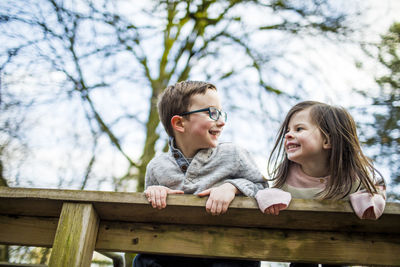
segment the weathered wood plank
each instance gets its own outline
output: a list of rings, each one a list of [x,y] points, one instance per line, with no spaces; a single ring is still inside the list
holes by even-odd
[[[14,263],[0,262],[0,267],[47,267],[47,265],[43,264],[18,264]]]
[[[295,261],[357,264],[400,265],[400,203],[388,203],[382,217],[376,221],[361,220],[357,218],[348,202],[335,202],[293,199],[289,208],[277,216],[264,215],[258,209],[254,199],[243,197],[236,197],[227,213],[221,216],[212,216],[206,213],[204,208],[206,199],[190,195],[172,195],[168,197],[168,207],[161,211],[152,208],[147,202],[142,193],[125,193],[67,190],[0,188],[0,243],[50,247],[55,239],[55,246],[62,247],[67,256],[60,254],[60,258],[74,256],[83,252],[89,260],[94,246],[96,250],[109,251],[122,251],[160,253],[179,255],[213,257],[227,257],[276,261]],[[99,220],[101,225],[96,245],[93,240]],[[59,229],[60,236],[55,238],[56,225],[60,214]],[[80,253],[73,250],[85,242]],[[52,266],[77,266],[72,263]],[[67,240],[77,243],[71,247]],[[52,259],[59,257],[52,253]],[[75,236],[84,236],[81,240]]]
[[[58,218],[35,217],[19,216],[0,216],[0,244],[19,245],[31,246],[48,247],[52,247],[57,227],[58,222]]]
[[[383,265],[400,265],[400,235],[329,232],[284,230],[261,228],[247,228],[189,225],[169,225],[132,223],[102,222],[99,229],[99,234],[95,250],[116,250],[130,252],[160,253],[167,254],[205,257],[218,257],[277,261],[308,262],[334,264]]]
[[[49,264],[50,267],[83,267],[90,266],[91,261],[97,237],[99,223],[99,219],[92,205],[91,204],[69,203],[65,203],[63,206],[57,229]]]
[[[400,235],[354,233],[286,230],[259,228],[232,228],[215,226],[177,225],[167,225],[103,221],[100,225],[95,249],[99,251],[118,251],[156,253],[204,257],[219,257],[264,260],[273,261],[301,261],[336,264],[341,263],[364,265],[400,265]],[[54,239],[57,220],[52,218],[16,217],[0,216],[0,230],[6,224],[8,231],[0,231],[0,243],[36,246],[51,247]],[[9,241],[4,243],[4,239]]]
[[[69,202],[92,203],[101,220],[110,220],[132,222],[141,222],[212,225],[247,227],[258,227],[292,229],[364,232],[400,233],[400,203],[387,203],[384,214],[378,221],[372,221],[360,220],[353,212],[349,203],[343,201],[335,202],[293,199],[288,209],[284,211],[278,216],[271,216],[265,215],[260,212],[254,199],[243,197],[237,197],[232,203],[227,214],[220,216],[211,216],[205,212],[205,198],[189,195],[169,195],[167,208],[161,211],[151,208],[142,193],[123,193],[88,191],[11,188],[0,188],[0,214],[5,214],[33,216],[44,216],[55,217],[59,216],[63,202]]]

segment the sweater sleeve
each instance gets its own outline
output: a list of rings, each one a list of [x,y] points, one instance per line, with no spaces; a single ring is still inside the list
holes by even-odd
[[[291,194],[280,189],[276,188],[265,188],[267,189],[260,190],[257,192],[256,197],[257,202],[259,207],[262,213],[263,212],[264,213],[266,209],[273,205],[282,204],[284,205],[284,210],[288,206],[291,200]]]
[[[229,179],[225,181],[234,185],[240,192],[246,196],[255,197],[257,191],[268,187],[268,184],[261,173],[258,169],[254,161],[249,152],[241,148],[237,148],[238,164],[238,169],[235,175],[234,174],[234,179]]]
[[[377,194],[370,194],[366,189],[362,188],[358,191],[354,193],[350,194],[349,198],[352,206],[357,216],[361,219],[371,219],[375,220],[379,218],[382,214],[384,210],[386,202],[386,189],[385,184],[383,179],[380,179],[375,185],[378,192]],[[371,214],[365,212],[369,209],[373,209]]]
[[[149,162],[146,169],[145,178],[145,189],[149,186],[155,185],[159,185],[153,171],[153,164],[154,158],[153,160]]]

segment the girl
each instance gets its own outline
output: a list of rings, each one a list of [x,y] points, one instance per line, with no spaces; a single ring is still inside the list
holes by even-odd
[[[263,213],[277,215],[290,204],[291,197],[307,199],[349,199],[354,210],[358,217],[362,219],[377,219],[382,215],[385,205],[385,184],[383,179],[373,166],[370,160],[362,153],[356,131],[355,121],[345,109],[313,101],[306,101],[297,104],[289,111],[279,131],[278,137],[268,161],[268,171],[273,170],[269,174],[274,182],[274,188],[259,190],[256,196],[259,207]]]

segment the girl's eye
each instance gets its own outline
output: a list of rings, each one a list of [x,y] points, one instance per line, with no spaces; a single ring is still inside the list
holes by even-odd
[[[303,127],[298,127],[297,126],[296,131],[299,131],[303,130]]]

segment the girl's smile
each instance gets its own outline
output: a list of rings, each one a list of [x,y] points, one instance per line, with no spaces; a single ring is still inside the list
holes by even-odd
[[[286,134],[285,133],[284,147],[289,160],[299,164],[302,168],[304,172],[311,176],[317,177],[321,175],[321,170],[326,170],[328,165],[328,160],[330,152],[330,145],[328,141],[317,126],[312,120],[310,113],[310,108],[299,111],[294,114],[289,121]]]

